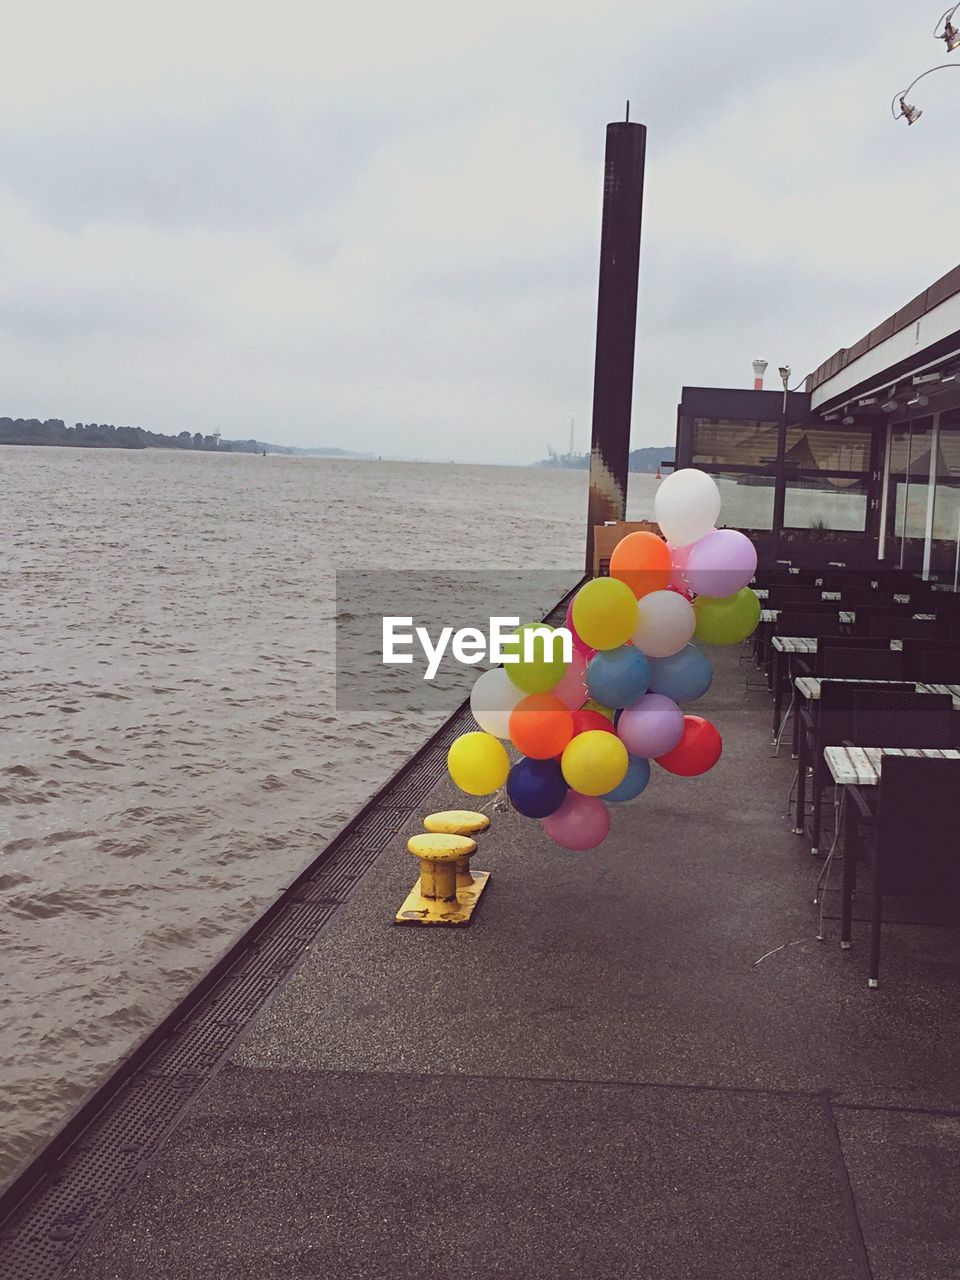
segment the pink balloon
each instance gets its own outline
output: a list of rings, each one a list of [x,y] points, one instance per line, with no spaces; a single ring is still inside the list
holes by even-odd
[[[598,651],[594,648],[586,644],[579,635],[573,623],[573,599],[568,605],[565,623],[566,629],[570,631],[572,637],[574,650],[580,652],[587,661],[595,655]]]
[[[632,705],[624,710],[617,723],[617,732],[630,754],[650,759],[665,755],[678,745],[684,734],[684,719],[683,714],[676,702],[663,694],[649,693],[643,695]]]
[[[578,649],[574,648],[571,661],[563,677],[549,692],[572,711],[580,709],[589,696],[586,684],[586,658]]]
[[[688,598],[691,594],[686,575],[687,560],[691,551],[696,544],[690,544],[684,547],[675,547],[667,543],[671,554],[672,571],[668,586]]]
[[[725,598],[736,594],[752,580],[757,567],[757,551],[748,537],[734,529],[714,529],[692,546],[687,557],[685,575],[690,586],[697,594],[712,598]]]
[[[583,851],[594,848],[602,842],[609,832],[610,816],[606,804],[598,797],[586,796],[571,789],[558,809],[552,814],[542,819],[541,824],[546,833],[560,846],[568,850]]]

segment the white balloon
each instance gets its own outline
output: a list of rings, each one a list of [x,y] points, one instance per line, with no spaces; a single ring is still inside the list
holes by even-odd
[[[671,474],[662,481],[655,496],[655,515],[665,539],[676,548],[687,547],[701,538],[713,528],[721,508],[721,496],[715,481],[706,473],[694,468],[684,468]]]
[[[650,658],[660,658],[672,656],[685,647],[693,637],[696,625],[696,614],[690,602],[677,592],[669,590],[661,590],[649,593],[638,600],[638,622],[632,637],[634,646]]]
[[[471,711],[480,729],[498,738],[506,740],[510,739],[509,724],[510,714],[519,702],[529,695],[514,685],[503,668],[495,668],[481,674],[475,682],[470,697]]]

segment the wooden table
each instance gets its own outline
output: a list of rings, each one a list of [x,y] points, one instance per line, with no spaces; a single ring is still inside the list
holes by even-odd
[[[780,732],[781,724],[782,690],[781,667],[782,657],[786,656],[788,667],[788,677],[792,679],[792,666],[791,661],[794,656],[812,655],[817,652],[817,639],[812,637],[782,636],[774,636],[771,641],[774,653],[773,662],[773,677],[772,682],[774,706],[773,713],[773,735],[775,740]],[[902,639],[891,639],[890,648],[895,651],[902,651]]]
[[[760,622],[765,623],[775,623],[778,619],[781,611],[778,607],[761,609]],[[847,625],[853,625],[856,620],[856,610],[838,611],[840,622]],[[911,620],[920,621],[935,621],[937,615],[928,613],[915,613],[911,615]],[[803,612],[803,605],[791,606],[791,611]]]
[[[960,751],[952,749],[918,748],[892,748],[827,746],[824,750],[824,758],[835,783],[842,786],[875,786],[879,784],[882,757],[887,755],[929,759],[951,759],[960,760]]]
[[[949,749],[925,748],[880,748],[828,746],[824,750],[824,760],[836,785],[857,788],[874,788],[879,786],[883,756],[895,756],[936,760],[960,760],[960,751]],[[852,915],[852,897],[856,881],[856,864],[858,859],[856,807],[852,801],[847,804],[843,824],[843,879],[841,891],[840,949],[847,950],[851,945]],[[877,963],[879,943],[878,929],[879,913],[874,917],[873,966]],[[861,796],[861,801],[876,820],[877,805]],[[875,966],[867,982],[870,987],[878,986]]]
[[[773,623],[777,621],[782,610],[778,608],[768,608],[766,609],[761,609],[760,618],[760,622],[765,623]],[[852,611],[838,611],[841,623],[849,625],[855,623],[855,613]],[[802,606],[796,606],[796,611],[802,611]]]
[[[842,601],[842,591],[832,590],[821,590],[821,600],[825,602]],[[908,604],[911,598],[910,594],[900,593],[895,593],[893,597],[894,603]],[[752,588],[760,601],[769,600],[769,588]],[[878,582],[874,581],[869,584],[872,589],[877,589]],[[945,587],[938,589],[947,590],[953,590]],[[821,579],[813,585],[820,585]]]
[[[902,685],[904,689],[926,694],[948,694],[952,697],[954,710],[960,710],[960,685],[941,685],[912,681],[876,680],[849,678],[801,676],[794,679],[795,694],[812,703],[819,703],[822,680],[826,679],[833,683],[881,684],[886,685],[895,684]],[[795,805],[794,832],[800,834],[805,827],[806,779],[805,771],[807,764],[805,745],[806,738],[800,735],[800,710],[798,706],[794,716],[792,754],[798,762],[798,772]],[[815,817],[814,830],[816,834],[819,824]],[[818,732],[815,722],[812,731]],[[815,805],[820,802],[815,797]]]
[[[822,680],[828,680],[832,683],[863,683],[902,684],[907,688],[914,688],[917,693],[948,694],[953,698],[954,710],[960,710],[960,684],[935,684],[917,681],[879,680],[865,679],[857,677],[824,677],[804,676],[795,678],[794,685],[801,696],[808,700],[815,701],[820,700],[820,688]]]

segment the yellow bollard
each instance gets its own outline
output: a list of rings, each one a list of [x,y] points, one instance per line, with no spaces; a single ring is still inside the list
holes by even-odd
[[[464,925],[468,922],[474,905],[459,901],[457,886],[457,868],[461,859],[468,859],[476,851],[476,842],[466,837],[453,834],[427,833],[411,837],[407,845],[408,851],[419,859],[421,875],[394,919],[397,924],[436,925]]]
[[[474,836],[490,827],[490,818],[484,814],[472,811],[455,810],[435,813],[424,818],[423,824],[426,832]],[[461,902],[475,904],[490,877],[488,872],[470,873],[470,855],[464,855],[457,862],[457,892]]]

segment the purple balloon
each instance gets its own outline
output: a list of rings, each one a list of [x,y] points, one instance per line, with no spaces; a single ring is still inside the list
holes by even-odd
[[[757,567],[757,552],[751,541],[741,532],[731,529],[714,529],[690,547],[684,571],[686,581],[696,594],[712,598],[724,598],[734,595],[752,580]]]
[[[546,833],[560,846],[569,850],[582,851],[594,848],[604,840],[609,831],[610,817],[607,807],[600,798],[586,795],[570,790],[557,810],[540,821]]]
[[[642,696],[631,706],[624,710],[617,724],[617,732],[630,754],[650,759],[664,755],[678,745],[684,733],[684,716],[676,702],[662,694],[650,693]]]

